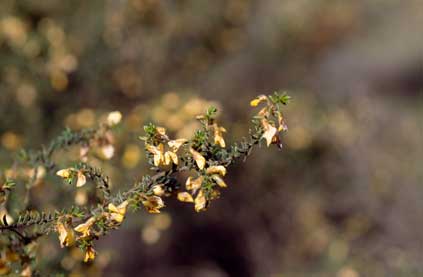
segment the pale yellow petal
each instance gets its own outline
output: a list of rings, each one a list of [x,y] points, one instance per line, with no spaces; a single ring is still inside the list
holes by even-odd
[[[187,142],[187,139],[175,139],[177,140],[172,140],[168,142],[168,146],[173,149],[172,150],[173,152],[177,152],[181,146]]]
[[[83,173],[82,171],[78,171],[77,176],[77,181],[76,185],[77,187],[81,187],[85,185],[86,183],[86,177]]]
[[[163,185],[154,185],[152,189],[152,190],[154,194],[155,195],[160,197],[164,195],[165,194],[165,190],[163,189]]]
[[[193,197],[192,196],[192,195],[187,192],[181,192],[179,193],[178,193],[177,197],[179,201],[184,202],[193,203],[194,201]]]
[[[84,262],[89,262],[94,260],[95,259],[96,253],[94,249],[91,246],[87,248],[85,255]]]
[[[215,166],[209,167],[206,171],[206,173],[210,175],[215,174],[220,174],[221,176],[225,176],[227,172],[226,168],[225,167],[220,165],[221,166]]]
[[[70,177],[72,173],[72,169],[70,168],[66,169],[64,169],[57,171],[56,175],[60,176],[61,177],[67,179],[65,178],[70,178]]]
[[[92,227],[96,220],[94,217],[89,218],[86,222],[81,224],[74,228],[74,230],[80,233],[82,233],[82,236],[85,237],[90,235],[90,228]]]
[[[212,176],[213,180],[217,183],[217,185],[223,188],[226,188],[227,186],[223,179],[218,175],[214,175]]]
[[[200,190],[200,191],[195,199],[195,211],[198,212],[204,211],[206,209],[207,201],[205,196],[203,190]]]
[[[187,181],[186,182],[186,189],[191,191],[195,191],[199,189],[202,185],[204,177],[202,176],[199,177],[194,179],[192,177],[188,177]]]
[[[58,231],[60,244],[62,248],[65,247],[72,246],[75,241],[75,235],[72,229],[64,224],[62,223],[58,223],[56,227],[56,229],[57,233]]]
[[[267,145],[268,147],[271,144],[278,131],[277,128],[276,128],[270,124],[267,120],[263,120],[262,123],[263,126],[265,131],[262,137],[266,139]]]
[[[206,159],[198,152],[191,148],[190,151],[199,169],[202,170],[204,169],[206,163]]]

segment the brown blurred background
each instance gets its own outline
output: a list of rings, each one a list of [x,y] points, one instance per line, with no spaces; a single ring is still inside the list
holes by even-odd
[[[290,130],[284,138],[284,151],[260,149],[244,164],[239,164],[228,172],[228,188],[220,200],[214,202],[207,213],[195,214],[191,206],[168,200],[165,214],[154,216],[141,212],[130,215],[124,227],[98,243],[99,259],[92,267],[75,263],[72,257],[79,254],[60,250],[55,237],[45,244],[46,260],[40,263],[47,272],[65,272],[71,276],[326,276],[347,277],[370,276],[423,276],[423,145],[423,35],[423,2],[419,0],[358,0],[352,1],[330,0],[92,0],[88,1],[32,0],[0,0],[0,168],[10,167],[12,154],[22,147],[35,148],[55,137],[65,126],[75,129],[94,126],[98,118],[108,111],[119,110],[124,114],[124,123],[117,135],[117,152],[111,163],[104,165],[118,190],[149,171],[144,165],[142,146],[137,139],[145,122],[153,121],[167,127],[174,136],[189,135],[196,126],[191,118],[205,109],[212,102],[220,107],[222,123],[230,130],[228,140],[233,141],[245,135],[252,112],[247,103],[256,95],[286,89],[294,99],[285,112]],[[50,190],[59,181],[52,176],[39,186],[52,194],[33,195],[53,205],[59,205],[56,194]],[[85,205],[85,196],[69,190],[70,201]]]

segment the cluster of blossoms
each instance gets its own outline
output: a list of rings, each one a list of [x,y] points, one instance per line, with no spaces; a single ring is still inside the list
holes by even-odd
[[[283,105],[287,104],[289,96],[276,94],[271,96],[262,95],[250,102],[252,107],[265,104],[253,119],[253,126],[250,130],[249,138],[228,147],[223,135],[226,131],[216,120],[216,108],[209,108],[206,114],[197,117],[202,127],[196,131],[192,138],[181,138],[171,139],[165,128],[150,124],[144,127],[145,136],[139,138],[144,142],[148,162],[155,175],[146,175],[132,186],[129,190],[112,195],[109,189],[109,178],[100,171],[87,164],[87,156],[92,148],[101,149],[105,158],[112,158],[114,150],[111,129],[122,121],[122,115],[118,112],[109,113],[106,121],[96,131],[84,131],[74,134],[68,134],[57,142],[49,153],[62,145],[79,144],[81,148],[80,163],[74,166],[61,169],[55,172],[67,183],[73,184],[79,189],[90,182],[96,184],[96,189],[102,192],[104,197],[98,198],[92,206],[79,209],[64,210],[49,216],[43,215],[34,218],[30,215],[22,217],[13,225],[4,224],[0,229],[12,231],[27,239],[19,230],[28,226],[38,225],[43,226],[42,232],[47,233],[53,231],[57,233],[61,247],[79,246],[85,253],[84,261],[89,262],[95,259],[94,241],[120,226],[124,220],[128,208],[135,210],[143,206],[149,213],[160,213],[165,206],[164,198],[174,196],[181,202],[192,203],[196,212],[206,211],[212,201],[220,197],[220,190],[228,187],[224,179],[231,164],[241,157],[246,158],[251,154],[251,150],[263,140],[269,146],[274,143],[281,148],[280,133],[286,131],[287,127],[281,111]],[[42,160],[48,162],[49,156],[42,152],[40,158],[36,155],[32,160]],[[182,186],[175,175],[186,178]]]

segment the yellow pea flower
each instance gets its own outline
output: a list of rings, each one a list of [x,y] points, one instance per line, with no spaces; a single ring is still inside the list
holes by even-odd
[[[108,209],[110,213],[110,216],[111,220],[121,223],[124,219],[126,212],[127,207],[129,203],[128,201],[125,201],[120,204],[120,205],[116,207],[115,205],[111,203],[108,205]]]
[[[77,179],[76,186],[79,187],[81,187],[86,184],[86,177],[81,170],[77,170],[73,168],[66,168],[68,169],[63,169],[58,171],[56,174],[64,179],[68,179],[72,177],[72,176],[76,171]]]
[[[217,125],[215,122],[213,126],[214,132],[214,142],[215,144],[221,146],[219,147],[225,148],[226,146],[226,145],[225,141],[223,137],[223,133],[226,132],[226,129]]]
[[[86,183],[86,177],[83,173],[83,172],[79,170],[77,173],[77,181],[76,185],[77,187],[81,187],[85,185]]]
[[[262,101],[265,101],[269,98],[265,95],[261,95],[251,101],[250,104],[253,107],[255,107],[259,105]]]
[[[96,255],[96,253],[93,247],[92,246],[88,246],[85,254],[84,262],[89,262],[94,260]]]
[[[221,166],[212,166],[208,168],[207,167],[206,174],[212,175],[213,174],[220,174],[221,176],[225,176],[227,172],[226,168],[225,167],[220,165]]]
[[[267,145],[268,147],[273,142],[274,138],[277,134],[278,132],[277,128],[276,128],[270,124],[267,120],[262,120],[262,124],[265,131],[262,137],[266,139]]]
[[[184,202],[193,203],[194,201],[193,197],[192,196],[192,195],[187,192],[181,192],[179,193],[178,193],[177,197],[179,201]]]
[[[119,124],[122,119],[122,115],[119,111],[115,111],[110,113],[109,113],[107,117],[107,125],[112,126]]]
[[[74,228],[74,230],[80,233],[82,233],[82,236],[80,237],[86,237],[90,236],[91,231],[90,230],[91,226],[92,227],[96,220],[94,217],[89,218],[86,222],[81,224]]]
[[[207,202],[206,198],[204,194],[203,190],[200,190],[200,191],[195,199],[194,203],[195,209],[196,212],[200,212],[206,210]]]
[[[160,209],[164,207],[165,206],[163,201],[162,198],[161,198],[157,196],[149,196],[143,201],[142,202],[146,209],[149,213],[160,213]]]
[[[75,241],[75,235],[73,230],[66,224],[66,225],[60,222],[56,224],[56,231],[58,231],[60,244],[62,248],[65,247],[72,246]]]
[[[195,191],[201,188],[202,182],[203,184],[204,177],[202,176],[199,177],[194,179],[192,177],[188,177],[187,181],[186,182],[186,189],[191,191]]]
[[[167,151],[164,156],[165,158],[165,165],[168,165],[172,163],[170,162],[172,162],[177,165],[178,163],[178,157],[176,153],[169,151]]]
[[[57,175],[65,179],[70,178],[72,174],[73,170],[72,168],[66,168],[68,169],[63,169],[56,172],[56,176]]]
[[[216,174],[214,175],[212,175],[212,179],[216,182],[217,185],[223,188],[226,188],[227,186],[223,179],[218,175]]]
[[[160,145],[156,147],[152,145],[148,144],[146,144],[146,147],[147,151],[148,151],[154,155],[154,165],[158,167],[163,161],[164,160],[164,156],[163,151],[164,153],[164,148],[163,144],[160,144]]]
[[[154,185],[152,189],[152,190],[154,194],[155,195],[160,197],[164,195],[165,194],[165,190],[163,189],[163,185]]]
[[[172,140],[168,142],[168,146],[171,148],[174,153],[176,153],[182,145],[186,143],[187,141],[187,139],[175,139],[177,140]]]
[[[206,159],[198,152],[196,151],[192,148],[190,148],[190,152],[192,155],[199,169],[202,170],[204,169],[206,163]]]

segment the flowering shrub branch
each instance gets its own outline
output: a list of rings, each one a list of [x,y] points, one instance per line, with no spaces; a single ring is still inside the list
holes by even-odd
[[[54,172],[66,182],[79,188],[85,186],[87,181],[91,181],[98,191],[95,205],[81,208],[73,207],[50,213],[34,211],[24,203],[23,212],[15,222],[11,223],[7,215],[3,215],[1,229],[3,246],[8,253],[13,253],[23,270],[30,271],[33,266],[34,256],[32,252],[37,239],[52,232],[57,233],[61,247],[70,247],[76,244],[85,254],[85,262],[95,260],[94,241],[116,229],[123,223],[127,210],[137,210],[144,207],[149,213],[160,213],[165,206],[164,198],[176,196],[179,201],[193,204],[195,212],[203,212],[209,207],[211,202],[220,197],[221,190],[228,186],[224,180],[228,167],[240,159],[246,159],[251,153],[254,147],[264,140],[267,146],[274,144],[281,148],[280,134],[286,131],[287,127],[282,112],[283,105],[288,104],[289,96],[276,93],[270,96],[262,95],[251,101],[251,107],[262,106],[258,113],[254,115],[248,137],[237,143],[228,146],[224,138],[225,129],[216,120],[217,108],[210,107],[205,114],[197,117],[201,124],[201,128],[195,132],[192,138],[170,138],[165,129],[151,124],[144,127],[145,135],[139,138],[145,145],[147,160],[154,174],[143,176],[141,180],[134,183],[130,189],[112,194],[110,188],[110,179],[101,170],[90,165],[87,158],[89,152],[95,151],[107,159],[112,157],[114,151],[112,129],[121,121],[122,115],[118,112],[110,113],[105,123],[94,129],[88,129],[76,132],[67,129],[47,146],[38,151],[21,151],[16,169],[25,166],[30,169],[29,179],[25,184],[25,193],[29,192],[40,176]],[[53,154],[66,149],[71,146],[80,146],[80,161],[74,166],[62,168],[54,162]],[[13,193],[15,183],[8,178],[0,189],[0,199],[4,204]],[[0,273],[9,271],[12,260],[0,259]],[[176,177],[182,172],[189,176],[184,184],[180,184]],[[14,177],[18,178],[19,173],[15,173]]]

